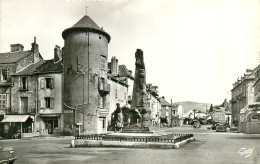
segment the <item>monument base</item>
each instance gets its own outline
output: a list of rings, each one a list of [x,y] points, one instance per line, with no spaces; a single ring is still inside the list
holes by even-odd
[[[153,133],[151,132],[150,132],[149,127],[142,127],[136,126],[132,126],[130,127],[123,127],[122,131],[120,132],[123,133]]]

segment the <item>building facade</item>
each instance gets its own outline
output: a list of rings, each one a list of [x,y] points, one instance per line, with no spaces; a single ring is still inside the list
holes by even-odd
[[[232,97],[231,101],[232,105],[232,111],[231,109],[232,115],[232,121],[235,126],[239,125],[238,124],[239,118],[239,114],[242,108],[243,108],[248,104],[253,102],[254,95],[254,91],[253,86],[255,79],[255,69],[254,71],[249,69],[247,69],[245,74],[241,77],[237,79],[237,80],[233,85],[233,87],[231,91]]]
[[[15,134],[18,130],[21,133],[30,133],[32,134],[35,130],[36,100],[36,82],[35,84],[36,78],[33,74],[33,70],[43,63],[43,59],[39,52],[38,45],[36,42],[36,37],[34,39],[31,50],[27,51],[22,50],[24,47],[20,44],[11,44],[11,52],[1,54],[4,60],[1,59],[2,64],[7,67],[1,71],[6,70],[6,77],[1,77],[1,79],[6,79],[5,84],[2,91],[5,90],[6,97],[5,112],[5,116],[1,123],[4,125],[4,135],[7,135],[12,130]]]
[[[151,84],[147,84],[146,87],[148,96],[147,105],[148,112],[150,113],[151,126],[159,126],[160,122],[159,119],[160,121],[160,115],[161,105],[158,99],[159,95],[158,94],[158,86],[154,86]]]

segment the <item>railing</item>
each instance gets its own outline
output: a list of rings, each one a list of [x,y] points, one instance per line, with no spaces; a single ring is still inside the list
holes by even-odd
[[[157,137],[153,136],[142,137],[138,136],[139,137],[133,136],[116,136],[100,135],[96,134],[88,135],[77,135],[75,136],[75,140],[80,139],[90,140],[94,140],[113,141],[118,141],[123,142],[121,141],[136,142],[146,142],[144,143],[151,142],[170,143],[176,143],[190,138],[193,137],[193,134],[192,134],[173,133],[166,136],[161,136]],[[165,137],[169,137],[170,138],[165,138]]]

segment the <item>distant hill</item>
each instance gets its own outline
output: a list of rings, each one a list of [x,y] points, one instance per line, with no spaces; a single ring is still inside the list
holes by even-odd
[[[206,107],[207,105],[207,110],[209,110],[211,104],[209,103],[201,103],[189,101],[186,101],[182,102],[178,102],[176,103],[181,103],[183,107],[183,112],[185,113],[189,111],[189,110],[193,110],[194,109],[199,110],[203,112],[206,112]]]

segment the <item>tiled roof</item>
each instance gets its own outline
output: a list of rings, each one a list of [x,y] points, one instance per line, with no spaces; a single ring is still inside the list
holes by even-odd
[[[134,77],[130,74],[129,73],[129,72],[126,66],[124,65],[119,65],[119,69],[118,73],[120,77],[129,77],[133,79]]]
[[[63,70],[62,63],[61,59],[59,62],[55,63],[54,62],[53,58],[52,60],[46,60],[43,64],[39,66],[35,72],[36,73],[55,73],[62,72]]]
[[[76,24],[72,26],[72,28],[75,27],[91,28],[92,28],[96,29],[101,30],[100,27],[88,16],[86,15],[80,19]]]
[[[19,61],[32,53],[30,50],[28,51],[24,51],[12,52],[4,53],[0,53],[0,64],[5,63],[14,63]]]
[[[157,98],[159,99],[161,105],[164,106],[171,106],[166,100],[161,97]]]
[[[30,65],[19,72],[18,72],[14,74],[11,75],[15,76],[28,75],[33,75],[34,74],[34,70],[35,72],[37,68],[38,67],[44,63],[46,61],[42,60],[41,60],[36,63]]]
[[[65,39],[68,33],[70,33],[70,32],[75,30],[86,31],[86,29],[89,31],[96,32],[102,34],[106,36],[108,40],[109,43],[111,38],[110,35],[107,33],[94,22],[89,16],[86,15],[80,19],[77,23],[70,28],[64,30],[62,33],[63,38]]]

